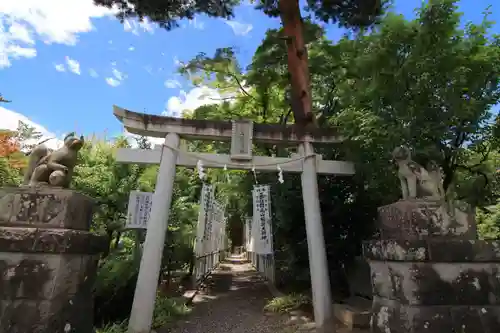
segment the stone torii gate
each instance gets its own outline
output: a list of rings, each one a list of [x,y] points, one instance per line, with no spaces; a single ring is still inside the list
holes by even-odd
[[[146,333],[150,332],[165,237],[172,197],[176,166],[195,167],[200,159],[205,167],[278,172],[276,165],[284,172],[301,173],[301,178],[312,289],[314,312],[317,332],[324,332],[333,316],[331,294],[319,200],[317,174],[354,175],[354,166],[351,162],[322,160],[321,156],[314,154],[313,143],[322,144],[340,143],[343,139],[338,136],[334,129],[315,129],[311,132],[300,131],[295,125],[267,124],[254,124],[249,120],[220,121],[181,119],[133,112],[114,106],[114,114],[123,125],[128,132],[144,136],[166,138],[161,149],[147,150],[121,148],[117,152],[117,161],[123,163],[146,164],[160,164],[140,267],[129,324],[129,333]],[[179,149],[181,138],[190,140],[231,141],[231,155],[197,153],[185,153]],[[298,153],[289,158],[252,156],[252,142],[293,145],[299,145]]]

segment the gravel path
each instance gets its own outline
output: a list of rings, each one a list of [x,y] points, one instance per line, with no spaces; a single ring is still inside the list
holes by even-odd
[[[289,316],[264,313],[263,308],[267,301],[272,297],[265,283],[252,268],[249,264],[231,257],[230,260],[222,264],[206,282],[207,288],[196,296],[193,301],[194,310],[188,316],[182,318],[170,327],[158,331],[158,333],[286,333],[299,331],[289,321]]]

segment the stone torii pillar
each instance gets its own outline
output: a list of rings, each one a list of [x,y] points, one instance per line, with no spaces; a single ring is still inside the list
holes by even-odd
[[[177,152],[175,148],[179,147],[180,139],[176,133],[168,133],[165,137],[165,145],[162,147],[161,154],[160,166],[157,177],[157,182],[153,197],[151,211],[147,229],[134,298],[129,323],[129,332],[134,333],[149,333],[155,304],[158,280],[160,273],[163,250],[167,228],[172,198],[172,194],[176,171],[176,166]]]
[[[144,247],[129,325],[129,333],[146,333],[150,332],[166,230],[169,216],[176,165],[188,167],[196,167],[198,160],[203,160],[204,167],[277,172],[276,165],[280,165],[283,172],[301,173],[304,208],[316,330],[320,332],[326,332],[333,317],[330,284],[319,201],[317,174],[354,175],[353,163],[341,161],[323,161],[320,155],[314,154],[313,144],[329,144],[342,142],[342,138],[337,135],[335,129],[319,129],[306,133],[299,131],[295,125],[284,126],[280,124],[254,124],[250,121],[221,121],[182,119],[133,112],[114,106],[114,114],[122,123],[128,132],[139,135],[165,138],[165,144],[159,149],[151,150],[129,149],[123,148],[117,150],[117,161],[123,163],[146,164],[160,164],[157,182]],[[231,141],[231,155],[199,153],[194,156],[178,151],[180,138],[190,140]],[[252,156],[252,141],[282,145],[299,145],[299,153],[289,158]]]

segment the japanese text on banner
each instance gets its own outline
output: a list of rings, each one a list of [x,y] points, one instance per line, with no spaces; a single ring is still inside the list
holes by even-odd
[[[214,187],[211,185],[203,184],[200,201],[200,206],[199,210],[197,232],[196,236],[195,251],[196,255],[201,255],[205,254],[205,246],[203,245],[206,241],[207,224],[209,224],[211,212],[211,202],[213,198]]]
[[[257,238],[257,247],[256,252],[263,254],[268,254],[272,253],[271,225],[270,197],[270,189],[269,185],[256,185],[253,192],[254,212],[255,225],[258,229]]]
[[[130,229],[147,229],[147,225],[150,217],[151,212],[152,204],[153,193],[136,191],[131,191],[129,198],[127,217],[125,228]]]

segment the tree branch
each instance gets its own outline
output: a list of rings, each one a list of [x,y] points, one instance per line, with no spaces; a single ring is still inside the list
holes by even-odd
[[[236,97],[234,96],[230,97],[226,97],[220,98],[209,97],[210,100],[219,101],[227,101],[236,99]]]
[[[456,168],[460,169],[465,170],[472,174],[476,174],[483,177],[485,183],[483,187],[484,189],[489,184],[489,180],[487,176],[483,171],[479,170],[474,170],[474,166],[456,165]]]
[[[283,124],[286,125],[289,117],[291,115],[292,111],[292,109],[290,108],[286,115],[284,117],[282,121]]]
[[[1,93],[0,95],[0,103],[11,103],[11,101],[9,100],[4,99]]]
[[[246,91],[246,90],[243,86],[240,80],[237,76],[236,74],[230,72],[213,69],[208,69],[203,66],[199,65],[191,64],[186,66],[188,67],[193,67],[199,70],[216,73],[224,74],[233,78],[236,82],[240,90],[247,96],[253,99],[255,99],[256,98]]]

